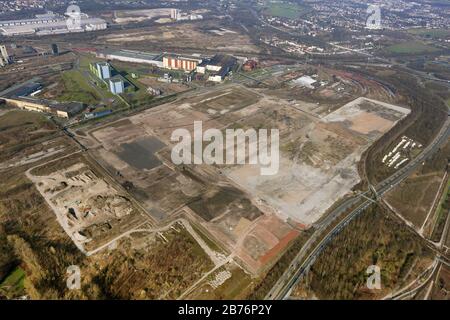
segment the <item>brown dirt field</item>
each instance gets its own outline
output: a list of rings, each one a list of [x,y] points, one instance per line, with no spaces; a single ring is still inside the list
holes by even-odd
[[[238,251],[242,254],[238,255],[246,264],[259,271],[275,261],[275,260],[291,241],[301,233],[297,230],[294,230],[286,223],[275,216],[264,216],[258,220],[257,224],[253,228],[243,240],[244,245],[240,247]],[[251,244],[249,244],[249,239],[252,239]]]
[[[113,33],[106,36],[97,37],[97,41],[113,44],[122,44],[124,43],[133,44],[137,43],[153,49],[161,47],[161,42],[166,47],[197,49],[200,53],[203,50],[213,50],[217,52],[223,51],[244,52],[249,52],[256,53],[261,51],[257,46],[253,45],[250,39],[247,35],[236,33],[227,33],[220,35],[205,31],[209,25],[204,22],[199,23],[189,23],[166,25],[153,27],[149,30],[135,29],[130,29],[125,31]],[[217,28],[217,26],[211,25],[211,28]]]
[[[352,125],[350,128],[355,131],[365,134],[368,134],[373,131],[386,132],[392,126],[392,122],[388,120],[382,118],[373,114],[369,114],[365,113],[367,114],[362,114],[354,118],[353,119]]]
[[[446,246],[450,248],[450,233],[449,231],[447,235]]]
[[[444,265],[442,265],[442,267],[438,275],[437,280],[432,290],[431,299],[434,300],[450,300],[450,268]]]
[[[273,247],[268,251],[267,251],[265,255],[259,258],[260,262],[264,265],[269,262],[273,259],[277,257],[282,250],[294,239],[300,234],[300,232],[296,230],[292,230]]]
[[[414,176],[401,183],[399,187],[388,193],[387,198],[388,202],[406,219],[411,222],[417,227],[421,227],[431,207],[442,180],[442,176],[438,173],[425,176]]]

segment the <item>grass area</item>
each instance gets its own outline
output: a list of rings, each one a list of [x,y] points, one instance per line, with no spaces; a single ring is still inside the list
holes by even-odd
[[[243,299],[253,279],[239,267],[234,265],[232,266],[222,267],[208,277],[207,281],[195,292],[191,295],[193,296],[187,299],[203,300],[224,300]],[[220,272],[224,272],[223,271],[227,270],[231,273],[231,277],[222,284],[215,289],[208,283]]]
[[[41,113],[24,111],[18,109],[16,110],[12,110],[8,112],[0,117],[0,129],[3,131],[14,127],[21,126],[21,127],[26,126],[31,126],[31,128],[27,128],[27,130],[36,130],[40,128],[48,122],[45,116]]]
[[[435,198],[435,196],[439,189],[442,179],[442,173],[437,173],[432,175],[418,175],[410,177],[400,184],[399,188],[392,191],[387,195],[387,199],[389,202],[396,210],[400,214],[415,225],[415,226],[420,228],[424,221]]]
[[[90,105],[97,104],[101,98],[95,90],[87,83],[86,79],[80,71],[76,70],[71,70],[63,73],[62,77],[64,89],[62,95],[58,96],[58,100],[63,101],[76,101],[84,103]]]
[[[267,15],[274,16],[282,18],[295,19],[299,17],[305,11],[306,7],[295,3],[281,2],[273,2],[269,1],[266,5],[265,14]]]
[[[19,154],[27,148],[45,139],[48,135],[56,132],[55,126],[48,120],[44,114],[35,112],[16,110],[11,110],[0,117],[0,162],[8,159]]]
[[[401,43],[397,44],[387,47],[386,49],[388,53],[397,54],[408,54],[412,55],[415,54],[432,53],[437,52],[440,50],[437,48],[419,41],[408,41]]]
[[[249,275],[245,273],[242,269],[238,268],[232,271],[232,277],[228,280],[221,286],[217,289],[217,293],[220,297],[224,297],[224,299],[234,299],[240,296],[243,292],[251,283],[251,279]]]
[[[408,33],[434,39],[437,38],[444,38],[450,36],[450,30],[446,29],[435,29],[417,28],[413,28],[415,29],[410,29],[409,28]]]
[[[221,253],[223,254],[224,252],[222,248],[221,248],[202,231],[200,230],[201,229],[193,224],[192,223],[192,227],[194,230],[202,239],[208,246],[210,249],[216,252]]]
[[[89,69],[89,65],[92,63],[99,62],[105,61],[104,60],[97,58],[91,55],[81,55],[79,59],[79,64],[80,68]]]
[[[24,125],[32,125],[33,128],[30,130],[36,130],[47,123],[48,121],[42,113],[32,112],[28,112],[16,109],[18,110],[12,110],[6,113],[0,117],[0,127],[1,131]]]
[[[19,267],[17,267],[1,282],[0,287],[0,295],[3,295],[10,299],[12,298],[16,298],[24,294],[24,283],[26,276],[24,270]]]
[[[450,211],[450,178],[447,182],[447,185],[446,190],[441,198],[440,202],[437,208],[437,218],[436,223],[433,230],[431,238],[433,241],[438,242],[440,239],[446,223],[448,215]]]
[[[79,59],[79,69],[67,71],[62,74],[63,88],[62,92],[57,98],[57,100],[64,101],[78,101],[90,105],[96,105],[102,102],[108,104],[108,110],[110,106],[106,99],[115,102],[119,108],[122,104],[115,95],[111,93],[107,84],[93,75],[90,71],[89,65],[95,62],[104,61],[87,55],[81,55]]]

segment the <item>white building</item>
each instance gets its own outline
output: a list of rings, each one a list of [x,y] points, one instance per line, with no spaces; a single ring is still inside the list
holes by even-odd
[[[110,65],[106,62],[102,62],[96,64],[98,74],[100,79],[104,80],[107,79],[111,78],[111,70]]]
[[[124,83],[122,79],[110,79],[109,82],[110,87],[110,91],[114,94],[118,95],[119,94],[124,93],[125,89],[124,87]]]

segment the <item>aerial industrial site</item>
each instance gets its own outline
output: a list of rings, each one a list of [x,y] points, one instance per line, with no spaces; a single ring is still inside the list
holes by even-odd
[[[36,0],[25,5],[20,1],[0,4],[0,300],[267,300],[450,300],[449,166],[450,152],[450,4],[425,0],[416,4],[406,1],[320,1],[310,0],[138,1],[52,1]]]

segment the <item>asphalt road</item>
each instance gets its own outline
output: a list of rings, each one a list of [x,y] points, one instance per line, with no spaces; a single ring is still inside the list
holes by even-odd
[[[364,199],[360,195],[347,200],[342,204],[331,212],[328,217],[315,226],[317,229],[313,235],[305,244],[299,253],[294,259],[288,269],[286,270],[266,297],[267,300],[274,300],[287,299],[290,295],[292,291],[326,246],[333,238],[337,234],[351,221],[371,205],[372,200]],[[380,197],[395,187],[413,173],[414,170],[438,150],[442,145],[446,143],[450,135],[450,120],[449,118],[431,144],[426,147],[419,156],[388,178],[383,181],[375,188],[379,197]],[[328,226],[351,207],[360,201],[364,201],[359,206],[350,213],[331,230],[314,248],[302,263],[304,257]]]

